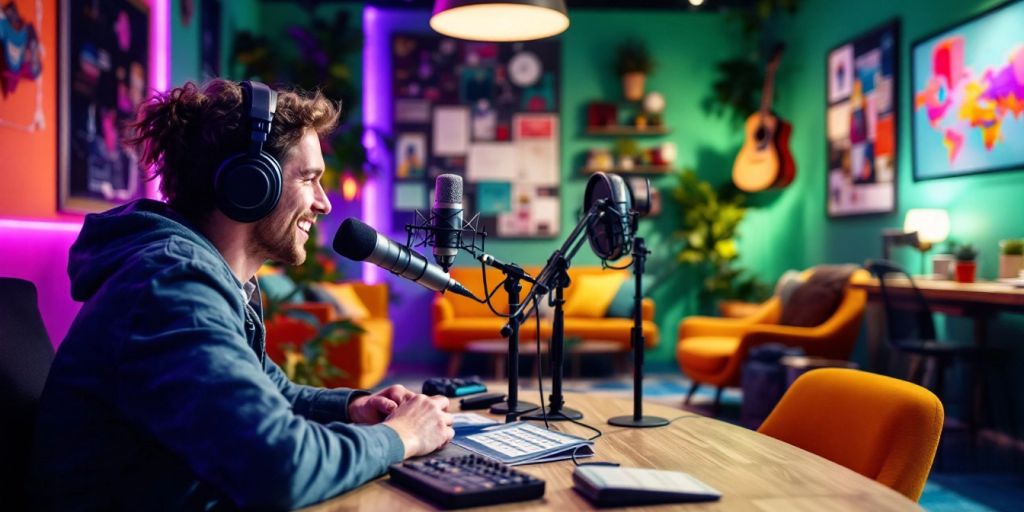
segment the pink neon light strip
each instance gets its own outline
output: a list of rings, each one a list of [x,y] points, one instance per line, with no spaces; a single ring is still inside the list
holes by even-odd
[[[7,219],[0,219],[0,229],[61,232],[79,232],[82,226],[81,222],[40,221],[36,220]]]
[[[150,48],[150,80],[153,92],[164,92],[169,88],[170,62],[171,51],[170,42],[170,18],[171,0],[150,0],[151,13],[150,28],[151,33]],[[153,198],[159,198],[160,179],[147,181],[146,197]]]

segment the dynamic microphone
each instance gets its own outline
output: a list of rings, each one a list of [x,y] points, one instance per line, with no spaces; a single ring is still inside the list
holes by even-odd
[[[438,266],[428,262],[424,256],[382,235],[366,224],[354,218],[346,218],[337,232],[333,242],[333,247],[336,252],[347,258],[357,261],[368,261],[402,277],[415,282],[431,290],[443,293],[448,291],[483,302]]]
[[[433,249],[434,260],[446,273],[452,265],[461,246],[461,239],[463,220],[463,181],[461,176],[453,174],[442,174],[435,179],[435,187],[434,202],[431,211],[434,244]]]

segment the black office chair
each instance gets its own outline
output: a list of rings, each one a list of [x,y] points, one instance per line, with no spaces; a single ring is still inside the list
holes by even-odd
[[[29,453],[39,400],[55,353],[44,326],[38,306],[36,289],[33,283],[21,279],[0,277],[0,498],[7,510],[26,510],[25,480],[28,472]]]
[[[993,350],[988,349],[984,351],[975,346],[937,340],[932,310],[910,275],[896,263],[884,260],[868,260],[864,265],[879,281],[879,286],[885,307],[889,346],[896,352],[914,356],[906,379],[931,389],[942,400],[944,389],[944,374],[951,365],[959,361],[972,363],[971,380],[973,389],[984,383],[987,375],[986,364]],[[914,293],[909,299],[893,297],[885,279],[895,277],[906,277]],[[973,411],[966,415],[971,443],[973,447],[978,424],[979,404],[974,404]],[[934,364],[934,377],[932,385],[925,384],[923,360]],[[982,388],[980,395],[982,400],[986,394]]]

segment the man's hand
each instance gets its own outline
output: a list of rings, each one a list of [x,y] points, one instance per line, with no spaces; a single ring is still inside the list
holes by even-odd
[[[407,400],[417,394],[401,385],[393,385],[372,395],[359,397],[349,402],[348,415],[351,422],[365,424],[376,424],[381,422],[399,406]]]
[[[428,454],[447,444],[454,437],[453,422],[453,416],[447,412],[450,404],[448,398],[441,396],[434,396],[430,397],[420,394],[415,394],[407,399],[389,415],[384,424],[395,430],[403,442],[405,449],[405,458]]]

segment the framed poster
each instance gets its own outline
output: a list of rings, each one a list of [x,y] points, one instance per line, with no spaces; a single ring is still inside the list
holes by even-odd
[[[466,220],[479,213],[479,227],[495,238],[553,238],[559,234],[561,213],[560,188],[560,126],[559,119],[560,41],[548,40],[519,43],[485,43],[456,40],[435,34],[395,34],[392,39],[392,95],[396,144],[394,152],[393,226],[416,223],[415,211],[431,203],[435,177],[446,172],[463,176],[463,206]]]
[[[128,125],[135,117],[136,108],[146,97],[148,90],[149,14],[146,2],[130,0],[113,0],[101,2],[84,2],[61,0],[60,17],[59,128],[59,210],[73,212],[89,212],[100,211],[144,196],[144,176],[135,154],[124,143]]]
[[[896,208],[896,188],[898,121],[899,23],[895,19],[830,50],[827,57],[826,151],[828,167],[826,185],[827,212],[830,218],[893,212]]]
[[[43,109],[43,57],[45,52],[39,34],[43,21],[43,6],[40,0],[20,0],[8,2],[0,8],[0,46],[2,53],[0,60],[0,126],[31,132],[45,128],[46,122]],[[54,71],[47,69],[47,77],[52,76]]]
[[[1024,2],[1016,1],[1005,4],[913,43],[911,68],[913,101],[912,132],[913,174],[915,181],[1020,168],[1024,167],[1024,33]]]

